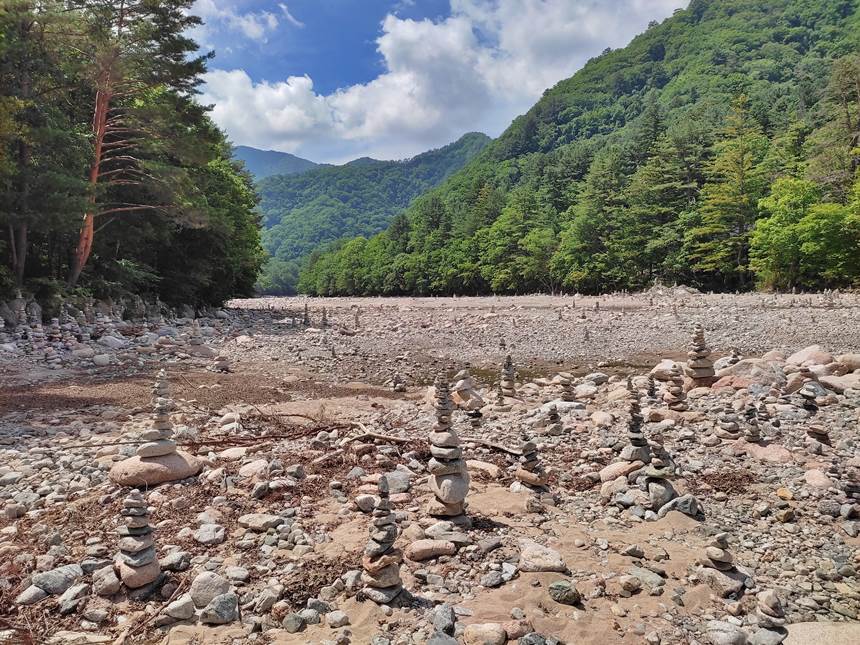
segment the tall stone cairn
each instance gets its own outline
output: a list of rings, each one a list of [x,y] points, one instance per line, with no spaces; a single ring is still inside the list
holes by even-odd
[[[515,371],[511,356],[510,354],[507,354],[501,370],[501,389],[505,397],[516,397],[515,375]]]
[[[428,469],[430,473],[429,484],[435,496],[428,509],[429,515],[451,518],[455,518],[464,515],[465,507],[464,503],[469,490],[470,478],[465,462],[462,458],[462,450],[459,437],[453,429],[451,422],[451,417],[454,407],[450,394],[449,386],[444,376],[440,375],[435,382],[434,404],[436,421],[429,436],[431,457],[428,463]]]
[[[389,496],[389,482],[383,475],[378,482],[378,501],[373,509],[368,541],[362,559],[363,572],[361,578],[364,585],[363,596],[378,604],[389,604],[402,592],[402,583],[399,570],[403,554],[393,546],[399,533]]]
[[[172,424],[169,413],[173,403],[168,399],[160,397],[156,399],[154,410],[154,420],[152,428],[142,432],[140,436],[144,443],[137,448],[136,455],[142,458],[161,457],[177,453],[176,442],[172,440],[173,433]]]
[[[666,390],[663,395],[663,400],[671,411],[684,411],[688,409],[684,388],[683,377],[680,369],[676,363],[669,372],[669,379]]]
[[[152,528],[149,523],[149,516],[145,501],[139,489],[133,489],[123,501],[122,523],[117,530],[120,538],[118,544],[119,552],[116,558],[116,563],[120,578],[127,587],[134,589],[142,587],[155,581],[161,573],[152,536]]]
[[[623,461],[630,462],[640,461],[644,464],[650,463],[651,459],[651,454],[648,442],[642,430],[644,421],[641,411],[639,400],[635,393],[631,393],[628,404],[628,416],[627,435],[629,444],[623,448],[619,458]]]
[[[713,361],[709,358],[711,351],[705,342],[704,329],[700,324],[696,324],[692,338],[692,345],[690,350],[687,354],[688,358],[687,365],[690,376],[695,381],[696,385],[712,385],[715,376],[714,365]]]

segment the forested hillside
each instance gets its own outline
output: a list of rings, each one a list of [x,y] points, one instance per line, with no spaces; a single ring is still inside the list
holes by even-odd
[[[380,235],[338,242],[314,254],[300,279],[300,289],[313,294],[429,294],[512,293],[565,290],[592,293],[678,281],[708,289],[815,288],[856,285],[860,277],[860,56],[860,13],[857,0],[693,0],[688,8],[641,34],[624,49],[604,52],[573,76],[547,91],[539,102],[461,171],[419,198]]]
[[[266,266],[260,281],[263,293],[294,293],[300,265],[308,253],[321,244],[356,235],[372,235],[384,230],[395,214],[408,206],[413,198],[436,185],[461,168],[491,141],[485,134],[469,132],[455,142],[441,148],[426,152],[404,161],[381,161],[368,158],[361,158],[341,166],[320,167],[300,174],[272,176],[258,183],[261,200],[260,208],[264,219],[264,244],[273,258]]]
[[[120,297],[133,294],[177,304],[216,304],[233,295],[250,294],[263,259],[252,179],[231,158],[230,145],[193,98],[208,60],[185,34],[200,21],[190,14],[193,0],[75,0],[71,2],[8,0],[0,6],[0,301],[20,290],[45,302],[57,296]]]
[[[245,167],[257,181],[273,175],[285,175],[305,172],[319,166],[319,164],[288,153],[271,150],[262,150],[247,146],[239,146],[233,147],[233,158],[243,162]]]

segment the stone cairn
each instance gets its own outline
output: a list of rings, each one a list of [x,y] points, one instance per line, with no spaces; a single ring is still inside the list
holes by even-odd
[[[399,372],[395,372],[391,380],[391,388],[392,392],[398,392],[398,393],[406,391],[406,385],[402,377]]]
[[[560,436],[563,431],[563,427],[559,413],[556,405],[552,404],[548,410],[545,427],[545,434],[552,436]]]
[[[808,367],[801,367],[800,372],[804,380],[801,387],[798,391],[799,401],[801,407],[808,412],[810,416],[814,416],[820,410],[815,400],[819,394],[815,386],[816,382],[814,375]]]
[[[515,371],[511,356],[510,354],[507,354],[501,372],[501,390],[505,397],[516,397],[515,375]]]
[[[669,378],[666,389],[663,395],[663,400],[669,409],[675,411],[684,411],[688,409],[684,388],[683,377],[680,369],[677,364],[674,364],[669,373]]]
[[[427,514],[446,518],[453,522],[466,520],[464,513],[465,509],[465,500],[468,493],[470,478],[465,462],[462,458],[462,450],[459,437],[452,428],[451,417],[454,407],[447,381],[441,374],[435,381],[434,405],[436,421],[429,436],[432,456],[427,466],[430,473],[429,484],[435,498],[430,504]]]
[[[4,319],[0,316],[0,344],[10,343],[11,339],[5,330],[6,324]]]
[[[750,443],[759,443],[762,441],[761,430],[759,423],[759,417],[757,408],[751,403],[747,403],[744,413],[745,420],[744,433],[745,440]]]
[[[777,645],[787,638],[788,633],[784,626],[786,622],[785,613],[781,600],[773,590],[764,590],[756,595],[757,605],[754,615],[761,632],[766,634],[756,633],[753,638],[753,642]]]
[[[177,453],[176,442],[172,439],[173,431],[169,413],[172,406],[170,399],[158,397],[154,405],[155,416],[153,427],[141,433],[140,438],[145,442],[137,448],[136,454],[142,458],[161,457]]]
[[[308,305],[307,303],[304,303],[303,314],[302,322],[303,326],[310,326],[310,319]]]
[[[167,373],[164,369],[160,369],[156,376],[156,379],[153,385],[152,390],[151,402],[153,406],[157,406],[159,398],[169,400],[170,393],[169,390],[169,383]]]
[[[548,477],[539,458],[537,445],[528,435],[523,435],[520,447],[519,465],[514,475],[521,487],[532,493],[526,504],[526,509],[530,512],[540,513],[545,510],[541,500],[541,495],[548,492],[547,485]]]
[[[692,348],[687,352],[688,360],[687,365],[688,371],[696,386],[708,386],[713,383],[715,374],[713,361],[709,358],[711,351],[705,342],[704,329],[700,324],[696,324],[692,338]]]
[[[118,545],[119,551],[116,562],[122,582],[128,587],[134,589],[142,587],[157,580],[161,573],[152,536],[152,528],[149,523],[149,515],[144,498],[138,489],[133,489],[123,501],[122,524],[117,530],[120,537]]]
[[[717,422],[715,430],[715,434],[721,439],[728,440],[738,440],[741,436],[739,418],[730,400],[725,402],[725,404]]]
[[[729,550],[728,537],[728,533],[717,533],[709,542],[704,551],[704,557],[700,558],[699,563],[703,567],[717,570],[722,572],[726,572],[734,569],[733,555]]]
[[[204,344],[204,340],[201,331],[199,323],[195,318],[192,322],[189,340],[189,344],[193,346],[199,346]]]
[[[644,421],[641,411],[639,400],[635,393],[631,393],[628,405],[628,413],[627,436],[629,441],[628,445],[624,447],[620,455],[620,460],[631,463],[637,461],[647,464],[651,462],[651,454],[648,442],[642,430]]]
[[[325,307],[322,308],[321,319],[321,328],[324,328],[323,329],[328,327],[328,322],[327,311]]]
[[[219,354],[214,357],[213,363],[210,369],[215,372],[224,373],[228,373],[232,371],[229,359],[224,354]]]
[[[363,572],[361,578],[364,585],[363,596],[378,604],[390,604],[403,590],[399,569],[402,558],[401,552],[393,546],[399,533],[389,496],[389,482],[383,475],[378,482],[378,500],[372,512],[372,520],[369,529],[370,534],[362,559]]]
[[[559,383],[562,389],[561,398],[563,402],[575,402],[575,391],[572,380],[566,373],[564,373],[559,375]]]

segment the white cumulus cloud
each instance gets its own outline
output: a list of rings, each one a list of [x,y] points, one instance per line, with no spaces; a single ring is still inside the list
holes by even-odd
[[[384,18],[376,44],[383,70],[375,79],[327,94],[316,93],[309,76],[255,82],[242,70],[213,70],[207,74],[202,100],[214,105],[213,116],[236,143],[293,152],[318,161],[341,162],[364,154],[380,158],[405,158],[452,141],[466,131],[479,130],[496,137],[514,117],[526,111],[548,87],[569,76],[606,47],[622,47],[652,20],[661,20],[686,4],[688,0],[451,0],[451,15],[442,20],[411,20],[390,14]]]

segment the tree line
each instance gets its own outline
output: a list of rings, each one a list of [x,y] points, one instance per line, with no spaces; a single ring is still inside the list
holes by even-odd
[[[624,50],[607,52],[549,92],[472,163],[439,188],[420,197],[380,235],[341,241],[313,253],[300,275],[299,290],[316,295],[473,294],[575,291],[586,293],[645,288],[657,281],[721,290],[851,287],[860,283],[860,61],[857,38],[858,16],[856,2],[698,0],[660,25],[653,26]]]
[[[256,197],[250,177],[232,160],[229,143],[194,97],[211,54],[201,54],[187,31],[201,22],[192,12],[193,0],[7,0],[0,8],[0,278],[0,298],[22,290],[45,300],[60,294],[116,298],[136,294],[177,304],[216,304],[233,295],[251,293],[262,262]]]

